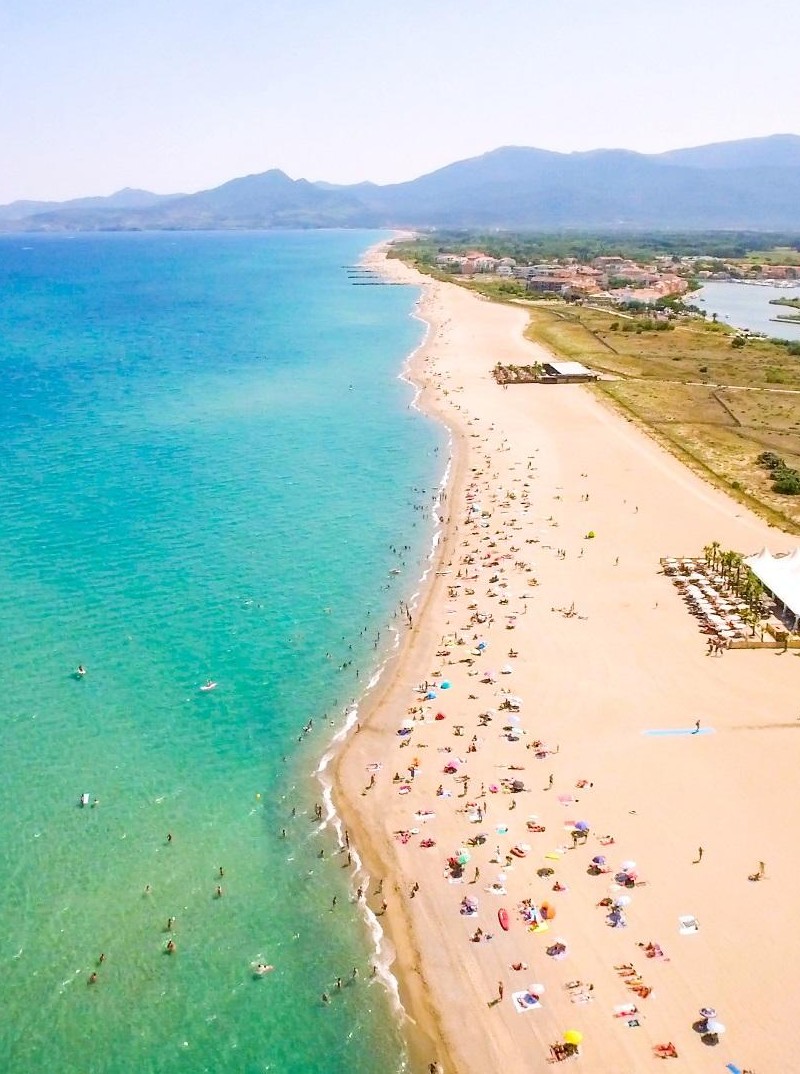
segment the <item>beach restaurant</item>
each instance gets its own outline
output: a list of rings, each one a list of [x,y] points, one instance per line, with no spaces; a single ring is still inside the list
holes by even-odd
[[[800,617],[800,545],[790,553],[780,556],[774,556],[765,547],[758,553],[744,559],[745,563],[770,593],[786,610],[794,619],[793,630],[797,631],[798,621]]]
[[[544,363],[543,367],[545,376],[541,379],[548,383],[582,383],[598,380],[598,375],[578,361],[555,361]]]

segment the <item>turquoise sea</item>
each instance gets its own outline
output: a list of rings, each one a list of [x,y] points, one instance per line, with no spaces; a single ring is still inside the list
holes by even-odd
[[[353,286],[344,269],[381,236],[376,233],[289,233],[6,236],[0,238],[1,467],[0,474],[0,631],[4,686],[0,711],[0,851],[4,868],[0,909],[0,1069],[6,1074],[252,1074],[373,1074],[403,1069],[403,1049],[390,991],[370,975],[376,949],[351,895],[353,880],[331,824],[317,825],[313,806],[322,799],[314,772],[344,714],[392,642],[392,611],[415,589],[432,545],[432,504],[445,464],[444,432],[413,408],[414,390],[397,374],[423,334],[412,288]],[[258,979],[250,966],[260,960],[275,970]]]

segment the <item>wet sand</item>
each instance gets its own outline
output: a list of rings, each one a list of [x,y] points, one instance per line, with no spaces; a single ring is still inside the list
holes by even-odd
[[[704,638],[658,561],[664,555],[699,555],[712,540],[740,551],[787,551],[796,544],[705,483],[581,386],[497,386],[489,374],[496,361],[528,364],[545,353],[524,339],[525,310],[493,304],[456,286],[426,280],[392,260],[382,270],[424,284],[419,314],[431,325],[428,338],[411,363],[423,406],[453,431],[455,463],[443,511],[445,526],[437,572],[414,613],[399,656],[362,707],[361,729],[350,737],[335,766],[335,800],[371,874],[368,897],[398,951],[395,969],[410,1018],[414,1069],[437,1059],[445,1071],[517,1074],[545,1068],[552,1045],[571,1029],[584,1034],[579,1055],[565,1061],[591,1074],[640,1071],[655,1062],[653,1045],[674,1042],[679,1058],[666,1061],[685,1072],[721,1072],[728,1063],[760,1073],[792,1067],[800,1038],[792,1007],[798,942],[792,924],[798,871],[791,849],[799,808],[792,788],[800,722],[799,665],[792,652],[745,650],[708,657]],[[715,1007],[727,1030],[715,1044],[693,1028],[703,1006]],[[522,900],[556,911],[546,930],[528,931]],[[542,984],[540,1005],[518,1014],[512,996]],[[622,895],[626,927],[610,927],[604,902]],[[636,861],[637,885],[621,888],[614,877],[623,861]],[[464,848],[470,856],[459,879],[446,864]],[[589,826],[586,842],[574,847],[571,833],[579,820]],[[609,872],[590,876],[591,858],[605,855]],[[633,963],[639,994],[615,967]],[[681,915],[696,917],[700,931],[680,934]],[[474,917],[459,913],[465,896],[479,903]],[[639,944],[658,943],[665,957],[650,958]],[[518,714],[500,708],[510,695],[522,699]],[[633,1002],[637,1015],[617,1018],[614,1009]],[[565,943],[564,958],[546,954],[555,942]],[[508,911],[508,932],[497,923],[500,908]],[[435,682],[430,701],[416,687]],[[747,880],[765,862],[765,880]],[[643,731],[667,729],[684,733],[650,736]]]

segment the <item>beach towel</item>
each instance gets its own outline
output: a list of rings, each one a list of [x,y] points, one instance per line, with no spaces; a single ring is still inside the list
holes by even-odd
[[[614,1017],[621,1018],[623,1017],[628,1018],[638,1013],[636,1006],[630,1003],[626,1003],[613,1006],[613,1013]]]
[[[558,795],[558,801],[563,805],[572,805],[577,803],[575,799],[572,795],[566,794],[568,795]]]
[[[528,931],[535,932],[548,932],[550,925],[545,921],[539,921],[541,922],[530,924]]]
[[[682,935],[690,935],[699,932],[699,924],[694,916],[690,915],[684,915],[679,917],[679,933]]]
[[[542,1007],[539,998],[526,991],[512,993],[512,1002],[515,1010],[519,1013],[523,1013],[530,1010]]]

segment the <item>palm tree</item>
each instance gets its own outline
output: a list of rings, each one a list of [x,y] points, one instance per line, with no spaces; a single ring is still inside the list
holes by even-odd
[[[715,540],[711,542],[711,549],[712,567],[716,570],[717,558],[717,554],[719,553],[721,545],[719,541]]]
[[[732,558],[735,554],[731,551],[725,551],[720,554],[720,562],[721,572],[726,580],[729,580],[732,563]]]
[[[734,591],[738,593],[738,589],[743,569],[745,568],[744,557],[739,553],[734,552],[732,555],[732,568],[735,573],[733,584]]]

